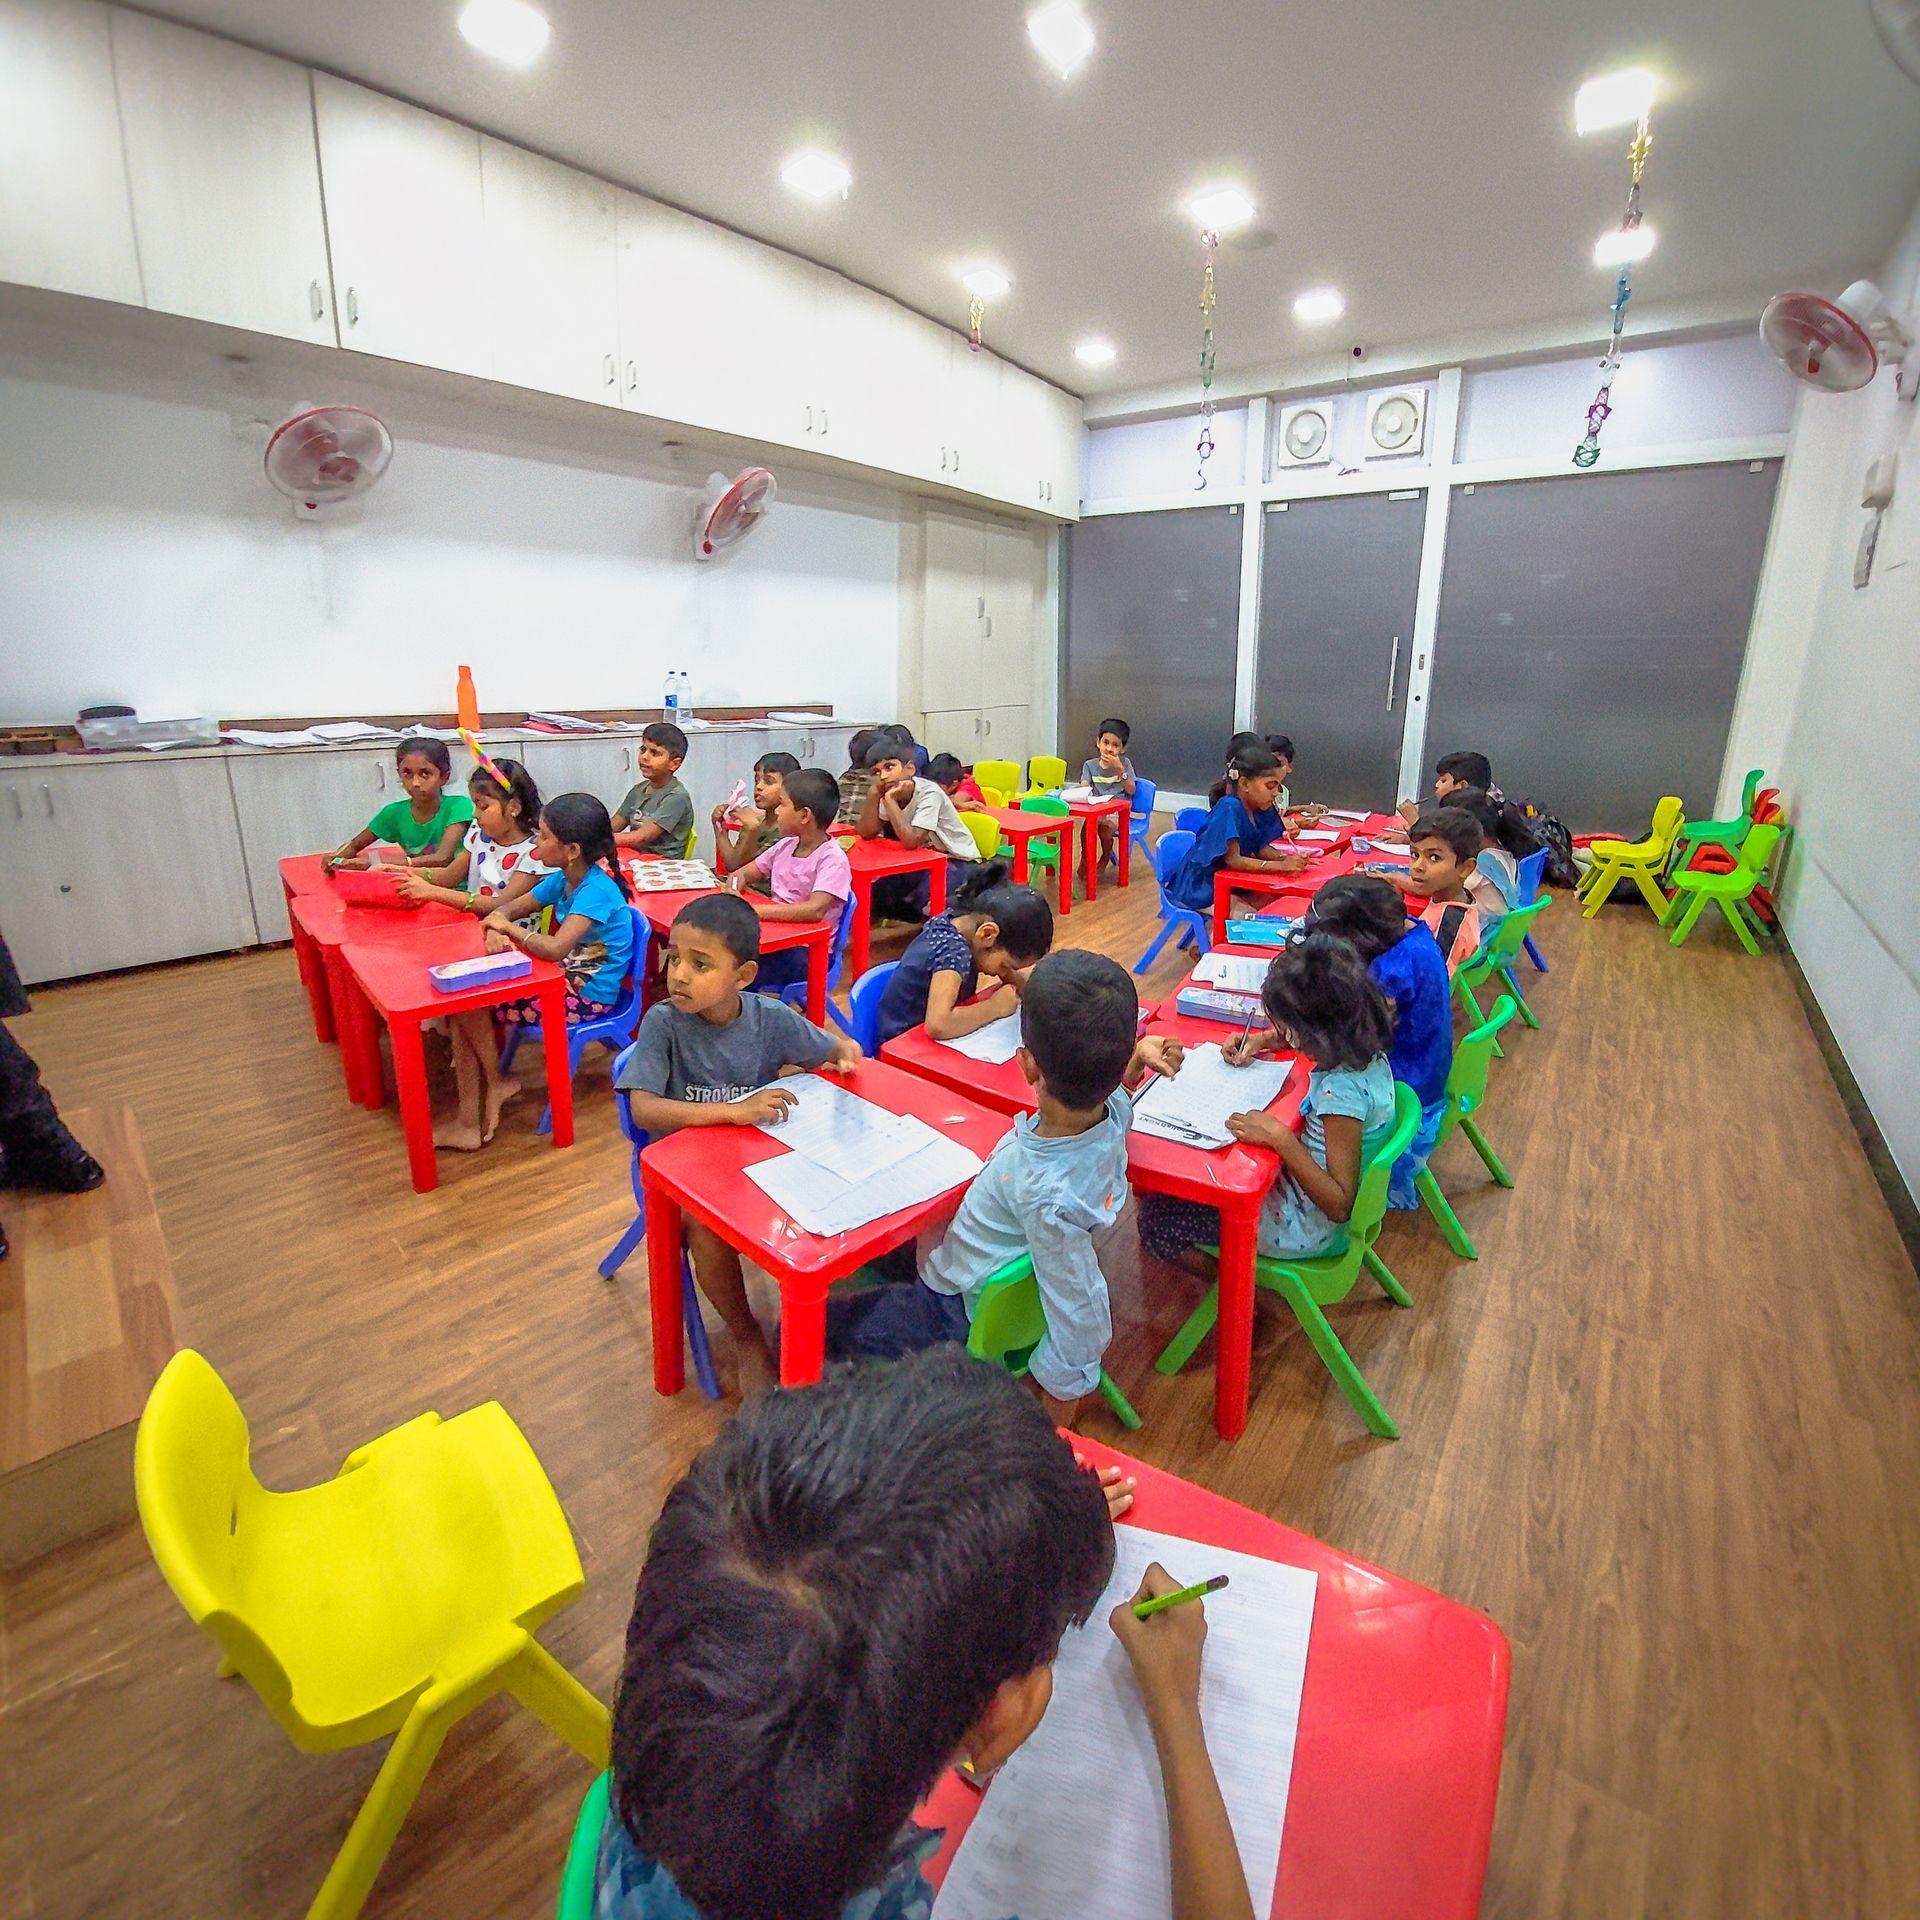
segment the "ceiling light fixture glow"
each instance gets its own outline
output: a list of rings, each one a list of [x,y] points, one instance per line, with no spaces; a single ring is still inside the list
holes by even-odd
[[[467,0],[456,21],[461,34],[475,49],[509,66],[525,68],[538,58],[548,44],[550,25],[545,15],[525,0]]]
[[[806,149],[792,155],[782,166],[781,179],[790,190],[816,202],[847,198],[851,179],[850,171],[846,164],[835,156],[819,149]]]
[[[1654,76],[1645,69],[1632,69],[1590,80],[1579,88],[1575,97],[1575,127],[1580,136],[1638,123],[1648,112],[1655,94]]]
[[[1306,324],[1323,324],[1338,319],[1344,313],[1344,298],[1336,289],[1324,288],[1307,291],[1297,297],[1292,306],[1297,319]]]
[[[1095,47],[1095,36],[1091,22],[1076,0],[1049,0],[1027,15],[1027,29],[1030,40],[1043,59],[1063,80],[1070,78]]]
[[[980,264],[967,270],[961,275],[963,285],[975,298],[984,301],[997,299],[1009,292],[1011,283],[1007,275],[996,267]]]
[[[1203,230],[1221,234],[1234,232],[1250,224],[1255,217],[1256,211],[1251,201],[1238,187],[1220,184],[1204,190],[1189,201],[1187,209]]]
[[[1102,337],[1091,337],[1078,343],[1074,349],[1076,358],[1084,365],[1096,368],[1110,366],[1118,356],[1114,344]]]
[[[1595,265],[1602,268],[1612,268],[1641,261],[1651,253],[1658,239],[1655,228],[1643,223],[1632,228],[1615,228],[1603,233],[1595,245],[1593,256]]]

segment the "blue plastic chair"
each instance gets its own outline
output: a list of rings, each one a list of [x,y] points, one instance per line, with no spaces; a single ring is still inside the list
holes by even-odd
[[[633,1123],[629,1095],[615,1084],[615,1108],[621,1131],[631,1145],[630,1176],[636,1207],[635,1218],[597,1268],[603,1279],[612,1280],[622,1265],[640,1247],[646,1232],[645,1201],[640,1162],[642,1149],[649,1143],[649,1135]],[[708,1400],[719,1401],[720,1390],[693,1278],[683,1243],[681,1258],[682,1315],[698,1381]],[[619,1053],[614,1064],[615,1082],[631,1057],[635,1047],[630,1043]]]
[[[1150,852],[1159,893],[1160,930],[1132,970],[1141,975],[1153,965],[1169,937],[1179,929],[1179,948],[1194,944],[1198,955],[1207,953],[1209,945],[1209,917],[1174,901],[1168,890],[1171,878],[1196,840],[1192,831],[1177,829],[1165,833]]]
[[[827,1012],[832,1022],[850,1037],[858,1038],[848,1017],[842,1013],[831,997],[838,989],[853,918],[853,906],[850,900],[843,905],[838,924],[830,942],[826,988],[828,996]],[[781,1001],[804,1012],[807,995],[806,981],[791,982],[776,990]]]
[[[855,981],[849,993],[851,1020],[848,1030],[867,1057],[876,1057],[879,1047],[877,1031],[880,1001],[899,962],[888,962],[870,968]]]
[[[1210,813],[1208,807],[1190,806],[1176,810],[1174,821],[1175,830],[1198,833],[1205,825]]]
[[[1518,905],[1523,907],[1531,904],[1537,899],[1550,849],[1543,847],[1517,863]],[[1543,974],[1551,970],[1530,933],[1524,943],[1524,949],[1537,970]]]
[[[1145,851],[1151,830],[1153,810],[1158,791],[1156,782],[1137,776],[1130,811],[1130,831],[1136,844]]]
[[[568,1069],[570,1081],[576,1074],[588,1046],[597,1042],[618,1051],[632,1044],[642,1012],[641,1002],[650,934],[648,922],[637,907],[627,907],[633,929],[633,954],[627,979],[623,983],[619,997],[606,1014],[595,1019],[568,1023]],[[501,1071],[509,1071],[524,1037],[545,1038],[539,1022],[511,1027],[500,1052]],[[544,1110],[537,1130],[543,1135],[551,1131],[551,1103]]]

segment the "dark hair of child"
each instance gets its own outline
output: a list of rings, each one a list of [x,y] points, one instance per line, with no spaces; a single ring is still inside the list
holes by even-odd
[[[1290,737],[1279,733],[1264,736],[1264,745],[1280,760],[1291,763],[1297,759],[1295,747]]]
[[[665,747],[676,760],[684,760],[688,751],[688,739],[683,730],[676,725],[666,722],[654,722],[647,725],[642,732],[643,742]]]
[[[1316,892],[1297,938],[1320,932],[1349,942],[1368,964],[1391,949],[1408,931],[1409,919],[1402,895],[1381,878],[1366,874],[1339,875]]]
[[[1479,823],[1471,813],[1458,806],[1449,804],[1429,809],[1417,817],[1408,830],[1409,844],[1431,838],[1441,839],[1449,846],[1457,862],[1464,863],[1477,854],[1486,843]]]
[[[1446,753],[1436,763],[1435,774],[1443,774],[1470,787],[1485,790],[1493,784],[1490,763],[1484,754],[1469,751]]]
[[[800,770],[800,763],[796,756],[785,751],[775,750],[760,756],[754,763],[755,772],[778,774],[784,777]]]
[[[1367,970],[1367,963],[1351,943],[1328,932],[1314,932],[1283,949],[1272,962],[1262,989],[1262,1006],[1270,1021],[1321,1069],[1361,1068],[1390,1049],[1394,1028],[1387,1002]]]
[[[425,758],[439,771],[443,778],[449,777],[451,772],[451,757],[446,743],[427,734],[403,737],[395,748],[395,766],[400,766],[409,757],[416,755]]]
[[[864,769],[866,763],[866,753],[880,732],[877,728],[863,728],[856,731],[851,737],[848,745],[849,763],[850,770]]]
[[[1117,717],[1107,717],[1100,721],[1096,730],[1096,739],[1106,735],[1111,735],[1118,739],[1124,749],[1130,742],[1130,726],[1125,720]]]
[[[748,903],[733,893],[719,892],[699,895],[680,910],[672,924],[713,935],[732,956],[737,965],[758,961],[760,953],[760,920]]]
[[[937,785],[949,790],[963,778],[965,770],[959,759],[954,755],[943,753],[931,757],[926,770],[926,777]]]
[[[1029,964],[1050,953],[1054,929],[1053,913],[1042,895],[1029,886],[1010,883],[1008,862],[996,860],[981,863],[955,892],[947,909],[949,918],[978,913],[992,919],[999,928],[999,944],[1017,964]]]
[[[891,738],[901,745],[911,749],[915,743],[914,735],[909,727],[903,723],[884,723],[878,731],[882,735]]]
[[[823,769],[807,768],[785,774],[782,782],[791,805],[812,815],[817,825],[824,829],[831,826],[841,804],[841,789],[835,777]]]
[[[915,758],[911,736],[902,737],[903,730],[883,728],[877,732],[865,751],[862,762],[869,772],[884,761],[891,760],[899,761],[911,767]]]
[[[1278,761],[1268,748],[1262,736],[1252,732],[1235,733],[1229,744],[1226,775],[1212,784],[1208,794],[1209,806],[1216,805],[1231,790],[1236,778],[1278,770]]]
[[[491,763],[505,779],[505,785],[484,765],[476,765],[469,778],[470,794],[491,793],[502,802],[515,801],[520,805],[519,820],[529,832],[536,826],[541,814],[541,801],[536,783],[524,764],[511,758],[495,758]]]
[[[1468,788],[1450,793],[1445,806],[1469,813],[1481,828],[1485,844],[1502,848],[1517,861],[1537,851],[1541,844],[1520,808],[1512,802],[1497,800],[1479,788]]]
[[[1032,1394],[949,1343],[884,1366],[833,1369],[811,1390],[769,1394],[747,1404],[665,1498],[638,1583],[613,1716],[613,1806],[644,1856],[661,1864],[706,1920],[830,1920],[882,1875],[903,1826],[1002,1686],[1052,1662],[1067,1626],[1086,1621],[1111,1572],[1114,1533],[1094,1476],[1077,1467]]]
[[[542,813],[548,828],[560,844],[577,844],[588,865],[601,864],[609,870],[624,898],[632,899],[632,889],[619,863],[611,819],[604,804],[593,795],[577,792],[558,795],[547,802]]]
[[[1021,993],[1021,1035],[1053,1097],[1075,1113],[1099,1109],[1121,1083],[1135,1047],[1139,1011],[1138,994],[1132,977],[1110,957],[1088,950],[1068,950],[1049,955],[1035,966]]]

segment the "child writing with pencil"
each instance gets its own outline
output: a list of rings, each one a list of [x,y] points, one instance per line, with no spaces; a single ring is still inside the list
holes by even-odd
[[[1023,978],[1051,949],[1054,930],[1052,910],[1036,889],[1011,883],[1006,861],[983,862],[953,896],[947,912],[929,918],[906,949],[883,991],[876,1019],[879,1045],[924,1023],[935,1040],[955,1040],[1018,1010]],[[982,973],[1000,983],[998,991],[974,1001]]]
[[[1278,759],[1256,736],[1255,744],[1238,746],[1229,761],[1226,776],[1207,819],[1167,883],[1167,893],[1179,904],[1204,914],[1212,911],[1216,871],[1293,874],[1306,867],[1307,857],[1283,845],[1287,828],[1277,806],[1283,782]]]
[[[411,866],[445,867],[453,857],[474,810],[466,796],[443,791],[451,772],[451,757],[445,742],[428,736],[403,737],[395,751],[395,762],[405,797],[382,806],[364,827],[327,858],[327,867],[366,867],[365,849],[381,841],[399,845]]]
[[[729,1424],[667,1496],[638,1582],[614,1710],[610,1807],[597,1845],[595,1920],[926,1920],[934,1897],[922,1870],[941,1837],[914,1824],[912,1812],[947,1767],[965,1759],[975,1776],[990,1776],[1033,1734],[1052,1697],[1052,1667],[1066,1632],[1086,1623],[1113,1572],[1113,1521],[1133,1499],[1119,1469],[1084,1470],[1032,1400],[1005,1373],[946,1348],[883,1367],[832,1370],[816,1388],[762,1398]],[[1202,1599],[1137,1610],[1182,1588],[1158,1563],[1107,1619],[1137,1682],[1168,1806],[1171,1907],[1180,1920],[1251,1920],[1254,1912],[1199,1713],[1206,1621]]]

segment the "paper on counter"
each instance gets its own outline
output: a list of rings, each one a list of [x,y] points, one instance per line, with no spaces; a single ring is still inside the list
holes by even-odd
[[[983,1064],[1000,1065],[1010,1062],[1021,1044],[1021,1017],[1016,1011],[961,1037],[936,1043]]]
[[[1134,1103],[1133,1127],[1160,1137],[1205,1148],[1225,1147],[1233,1142],[1225,1121],[1233,1114],[1260,1111],[1278,1097],[1292,1068],[1292,1056],[1261,1055],[1245,1067],[1229,1066],[1218,1043],[1186,1048],[1178,1074],[1172,1078],[1156,1077]]]

